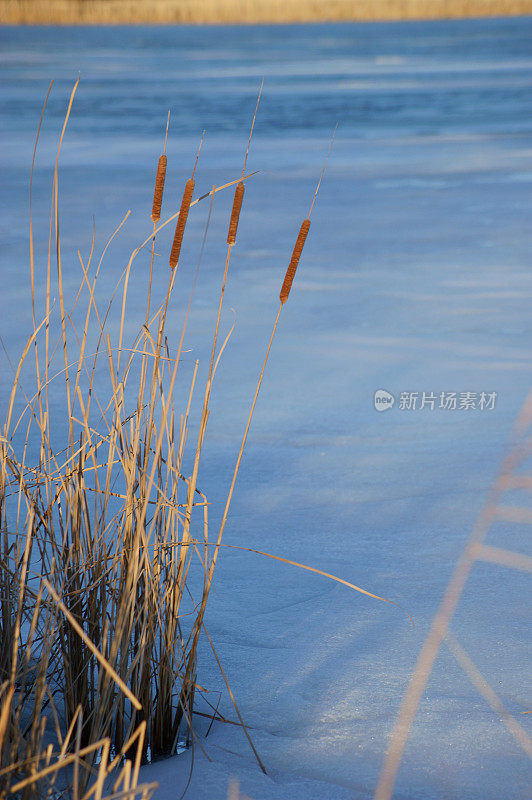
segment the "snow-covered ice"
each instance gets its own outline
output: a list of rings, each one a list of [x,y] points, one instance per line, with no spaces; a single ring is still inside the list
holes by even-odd
[[[235,309],[237,326],[218,373],[199,485],[212,502],[212,525],[219,518],[259,368],[278,305],[278,293],[297,230],[308,209],[334,126],[339,128],[290,300],[283,310],[235,494],[224,543],[264,550],[332,573],[402,605],[415,619],[414,631],[401,611],[314,574],[250,553],[227,549],[220,560],[206,624],[268,775],[261,774],[240,728],[216,723],[205,740],[208,721],[198,716],[197,731],[207,756],[196,746],[189,800],[225,799],[230,775],[238,776],[243,792],[256,800],[365,800],[372,796],[402,696],[440,599],[506,450],[511,427],[529,389],[532,363],[532,225],[532,19],[424,23],[230,28],[2,29],[2,336],[12,355],[19,351],[30,321],[25,278],[27,266],[28,178],[35,130],[49,79],[56,79],[44,125],[35,178],[35,227],[42,235],[37,257],[45,252],[52,160],[69,90],[80,71],[81,82],[64,146],[61,171],[63,256],[77,271],[75,250],[89,248],[94,211],[100,247],[131,207],[132,215],[105,262],[110,287],[132,245],[149,233],[152,181],[168,107],[172,108],[166,198],[178,199],[203,128],[208,130],[197,174],[198,190],[238,177],[260,77],[266,80],[248,167],[262,172],[249,181],[227,292],[223,325],[229,330]],[[396,800],[523,800],[530,796],[530,763],[446,650],[441,651],[418,712],[397,781]],[[485,563],[475,567],[451,628],[510,711],[529,729],[529,661],[526,574]],[[217,200],[193,310],[189,346],[209,330],[223,266],[223,244],[231,196]],[[493,410],[401,409],[401,392],[497,392]],[[159,780],[161,800],[179,798],[193,756],[191,752],[144,768],[145,780]],[[235,717],[222,677],[205,641],[198,679],[227,718]],[[189,287],[208,208],[203,203],[193,212],[183,251],[183,287]],[[516,526],[492,541],[527,553],[527,530]],[[379,388],[394,394],[395,406],[377,414],[372,397]]]

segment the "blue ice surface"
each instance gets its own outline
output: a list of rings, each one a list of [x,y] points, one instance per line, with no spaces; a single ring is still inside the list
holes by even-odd
[[[37,284],[43,290],[53,160],[70,90],[82,75],[61,156],[61,227],[65,283],[72,292],[82,278],[76,252],[89,253],[94,213],[98,253],[129,208],[133,212],[105,258],[99,292],[108,297],[133,248],[150,233],[152,184],[168,112],[171,108],[164,215],[176,212],[203,128],[206,136],[196,176],[198,194],[240,176],[251,116],[262,76],[264,89],[247,168],[261,171],[249,181],[226,293],[222,329],[238,324],[218,370],[199,485],[212,502],[211,526],[216,531],[248,409],[278,303],[278,292],[301,219],[306,216],[335,124],[337,136],[313,215],[311,233],[271,353],[225,535],[225,542],[263,550],[331,572],[403,605],[417,621],[414,632],[401,612],[315,575],[245,552],[227,549],[220,561],[206,624],[271,777],[261,776],[239,728],[215,725],[206,743],[216,769],[197,754],[191,799],[225,798],[229,773],[240,774],[243,790],[256,800],[308,798],[368,798],[375,787],[392,725],[430,622],[500,464],[516,417],[531,383],[532,18],[467,21],[248,27],[0,28],[2,171],[2,338],[15,361],[32,326],[28,296],[28,179],[35,132],[49,80],[55,80],[43,124],[34,180]],[[441,651],[418,713],[397,780],[397,800],[526,800],[530,771],[526,757],[445,649]],[[454,633],[522,726],[530,726],[527,701],[526,575],[490,564],[475,567],[453,622]],[[203,371],[223,266],[231,191],[215,200],[188,336],[188,373],[199,356]],[[208,200],[191,212],[169,330],[177,336],[206,222]],[[401,410],[400,393],[498,392],[495,410]],[[126,330],[132,337],[142,321],[148,253],[136,260]],[[206,642],[200,668],[202,685],[223,693],[222,712],[235,715]],[[490,543],[526,552],[528,533],[521,525],[490,532]],[[146,769],[147,778],[158,772],[162,798],[175,796],[177,764]],[[156,242],[161,266],[154,289],[164,292],[171,225]],[[378,388],[395,394],[395,407],[377,414],[372,397]],[[0,403],[7,406],[10,367],[2,354]]]

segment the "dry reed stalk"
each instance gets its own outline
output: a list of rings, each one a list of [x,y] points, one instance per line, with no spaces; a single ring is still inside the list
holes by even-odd
[[[289,296],[292,284],[302,252],[310,227],[310,219],[313,209],[322,181],[334,141],[338,124],[338,122],[334,129],[320,176],[312,199],[307,218],[302,222],[289,265],[286,272],[285,277],[280,294],[280,299],[281,305],[284,305]]]
[[[490,684],[486,680],[468,654],[454,637],[450,630],[447,631],[444,641],[474,686],[503,723],[509,732],[528,757],[532,760],[532,739],[505,706]]]
[[[80,637],[109,675],[117,684],[124,694],[137,709],[141,709],[141,705],[138,700],[129,689],[104,656],[100,652],[97,647],[93,644],[81,626],[69,610],[61,600],[57,593],[47,580],[42,580],[45,586],[57,605],[65,615],[76,634]]]
[[[255,406],[261,386],[270,351],[277,327],[281,311],[288,296],[290,288],[310,225],[310,218],[320,187],[333,144],[337,126],[336,126],[333,133],[327,154],[309,210],[308,216],[302,223],[285,280],[289,279],[288,292],[283,300],[283,290],[281,290],[281,302],[276,316],[252,402],[243,437],[237,458],[215,547],[209,571],[206,593],[208,594],[219,550],[239,469],[254,411]],[[199,615],[200,625],[202,621],[205,604],[202,604],[202,610]],[[289,273],[292,273],[291,279]]]
[[[245,190],[243,181],[252,138],[263,87],[264,81],[264,77],[261,82],[254,112],[246,149],[242,172],[242,178],[236,186],[229,226],[227,240],[227,244],[231,246],[235,244],[237,231],[244,194]]]
[[[155,184],[151,218],[154,223],[160,221],[163,194],[166,174],[167,162],[167,156],[164,154],[159,157]]]
[[[240,800],[241,796],[240,795],[240,786],[239,782],[237,778],[231,778],[228,785],[228,789],[227,800]]]
[[[230,221],[227,239],[227,243],[231,245],[235,244],[238,225],[245,189],[243,181],[239,181],[235,190],[235,192]]]
[[[167,120],[164,143],[163,152],[159,159],[154,189],[154,193],[151,218],[153,222],[153,233],[150,264],[150,271],[146,312],[146,327],[147,329],[149,319],[153,272],[155,253],[155,247],[156,227],[157,223],[160,219],[164,187],[166,174],[167,164],[166,150],[170,117],[170,111],[169,109]],[[146,345],[146,338],[144,338],[144,348]]]
[[[285,303],[289,296],[292,284],[302,252],[310,227],[310,219],[306,218],[302,223],[300,229],[293,251],[292,256],[283,283],[280,294],[281,305]]]
[[[182,199],[170,255],[169,263],[172,270],[177,266],[181,249],[184,232],[195,186],[195,182],[193,178],[189,178],[186,183]]]

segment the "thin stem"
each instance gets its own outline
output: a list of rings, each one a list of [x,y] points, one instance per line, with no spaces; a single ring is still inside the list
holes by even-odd
[[[308,217],[310,219],[314,204],[317,197],[322,180],[332,148],[337,128],[338,128],[338,122],[334,129],[329,147],[325,161],[322,170],[309,210]]]

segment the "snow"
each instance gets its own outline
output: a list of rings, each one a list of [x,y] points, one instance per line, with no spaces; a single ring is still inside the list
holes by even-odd
[[[80,70],[82,78],[61,160],[62,226],[65,253],[89,247],[94,211],[99,249],[130,207],[133,213],[106,261],[110,287],[134,244],[150,232],[151,187],[168,107],[172,108],[166,198],[179,198],[204,126],[208,130],[196,178],[199,192],[238,176],[260,76],[265,75],[265,88],[248,166],[262,171],[248,185],[224,306],[224,330],[238,322],[217,377],[199,485],[212,502],[212,526],[219,519],[260,365],[278,306],[278,292],[300,222],[306,215],[335,123],[340,124],[291,297],[283,309],[227,525],[224,543],[262,550],[324,570],[401,604],[415,619],[415,630],[398,608],[361,595],[318,575],[246,551],[224,549],[205,621],[256,748],[269,771],[263,776],[240,727],[216,722],[205,740],[208,720],[199,716],[189,800],[225,799],[231,775],[252,800],[361,800],[372,796],[401,699],[442,594],[502,460],[514,420],[529,390],[532,361],[530,184],[532,180],[532,20],[509,20],[269,28],[1,29],[3,86],[2,305],[6,314],[17,308],[16,324],[1,327],[10,354],[19,352],[30,317],[20,276],[27,267],[27,183],[34,133],[50,77],[56,80],[43,130],[35,180],[35,228],[46,233],[51,164],[69,89]],[[443,647],[417,714],[396,785],[396,800],[526,800],[531,776],[527,758]],[[476,565],[452,625],[453,632],[521,725],[530,731],[527,698],[527,575],[490,564]],[[212,328],[231,196],[217,200],[193,310],[189,347]],[[403,392],[498,392],[494,410],[401,410],[398,397]],[[193,757],[191,751],[142,769],[143,780],[158,780],[160,800],[179,798]],[[207,641],[203,641],[198,678],[224,716],[235,719],[234,709]],[[208,209],[203,202],[192,215],[183,250],[183,291],[189,286]],[[507,523],[490,532],[489,543],[527,553],[528,530]],[[397,397],[393,409],[377,414],[372,399],[378,388]]]

